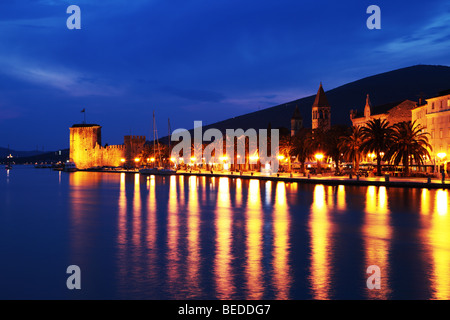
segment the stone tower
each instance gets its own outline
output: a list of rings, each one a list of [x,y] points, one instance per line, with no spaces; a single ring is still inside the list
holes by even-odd
[[[331,111],[330,105],[328,101],[322,86],[322,83],[321,83],[315,99],[314,103],[312,107],[312,129],[321,129],[325,131],[329,130],[331,126]]]
[[[134,159],[141,156],[143,152],[146,140],[145,136],[125,136],[124,139],[124,154],[127,166],[131,167],[136,165]]]
[[[291,119],[291,137],[292,137],[302,128],[303,124],[303,120],[300,113],[298,106],[296,106],[295,110]]]
[[[70,161],[75,162],[78,168],[87,168],[92,166],[91,162],[93,161],[92,156],[92,149],[96,148],[97,145],[101,147],[101,126],[94,124],[74,124],[70,129]]]

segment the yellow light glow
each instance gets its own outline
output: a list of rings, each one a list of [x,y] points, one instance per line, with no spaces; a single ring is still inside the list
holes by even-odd
[[[235,289],[233,279],[233,275],[231,271],[232,262],[233,224],[233,212],[230,207],[230,193],[229,178],[220,178],[219,180],[217,204],[219,209],[216,213],[215,221],[216,241],[215,245],[216,251],[213,270],[214,270],[215,287],[218,297],[218,298],[227,300],[233,296]],[[211,180],[214,184],[214,179]]]
[[[193,163],[196,159],[196,157],[191,157],[190,159]]]
[[[391,291],[389,284],[390,265],[389,260],[389,254],[391,250],[392,230],[390,219],[390,214],[387,188],[383,186],[384,187],[369,186],[367,190],[366,199],[366,206],[365,210],[363,231],[364,237],[364,248],[365,262],[367,266],[374,265],[378,265],[382,270],[386,270],[382,275],[381,283],[383,290],[367,290],[367,296],[371,299],[386,299]]]
[[[316,153],[315,158],[320,161],[321,160],[325,157],[324,156],[323,154],[317,154]]]
[[[220,160],[225,162],[226,160],[227,162],[228,158],[227,156],[224,156],[220,158]]]
[[[440,161],[441,160],[446,157],[446,153],[438,153],[437,155],[439,159],[440,157]]]
[[[135,158],[134,160],[135,162],[139,162],[140,160],[140,158]]]
[[[332,247],[331,242],[332,226],[329,215],[328,209],[331,207],[327,205],[327,197],[324,185],[316,185],[314,189],[313,198],[314,199],[310,209],[311,213],[311,217],[309,222],[309,226],[311,239],[311,258],[309,282],[311,287],[314,299],[324,300],[329,299],[330,291],[330,283],[327,279],[331,269],[331,254],[330,250]]]
[[[285,157],[282,155],[280,155],[276,158],[278,158],[278,160],[283,160]]]
[[[173,162],[177,161],[176,160],[176,159],[172,157],[172,158],[169,159]]]
[[[249,191],[246,215],[246,253],[247,260],[245,266],[245,272],[246,286],[248,294],[246,298],[249,300],[261,300],[264,291],[262,283],[263,283],[263,267],[262,263],[263,259],[263,214],[259,180],[254,179],[249,181]]]
[[[150,158],[150,160],[151,162],[155,162],[155,158]]]
[[[253,161],[255,161],[259,159],[259,156],[255,155],[256,156],[251,156],[249,159]]]
[[[126,160],[122,158],[122,159],[120,160],[123,164]]]

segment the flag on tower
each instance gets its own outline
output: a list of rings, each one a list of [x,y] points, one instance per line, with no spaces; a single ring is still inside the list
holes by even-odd
[[[81,113],[85,113],[85,108],[83,108],[83,111],[82,109]]]

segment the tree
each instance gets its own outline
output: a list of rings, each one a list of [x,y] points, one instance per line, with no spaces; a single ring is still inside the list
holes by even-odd
[[[422,131],[423,128],[415,122],[407,121],[409,122],[402,122],[398,123],[393,126],[393,133],[391,146],[386,155],[387,159],[395,165],[402,163],[405,169],[405,174],[409,176],[410,170],[410,166],[414,162],[420,165],[424,164],[424,157],[430,157],[429,150],[433,149],[432,148],[428,141],[428,137],[429,133]]]
[[[301,128],[293,138],[293,143],[294,147],[292,151],[292,156],[296,156],[301,166],[301,172],[305,174],[305,162],[312,157],[313,153],[312,133],[311,129]]]
[[[279,149],[279,155],[283,156],[287,159],[288,163],[288,170],[290,173],[291,169],[291,157],[296,155],[295,154],[295,142],[294,144],[295,139],[288,134],[289,135],[285,135],[281,136],[280,140]]]
[[[342,158],[341,153],[342,153],[339,147],[340,137],[344,136],[348,130],[348,127],[341,125],[333,125],[329,130],[325,132],[324,137],[324,145],[326,153],[332,158],[335,163],[336,169],[338,172],[339,168],[339,164]]]
[[[381,153],[386,152],[388,148],[391,143],[393,135],[393,130],[388,121],[384,119],[372,119],[361,129],[363,141],[361,145],[361,151],[369,153],[375,153],[377,161],[377,175],[381,177],[381,163],[382,157]]]
[[[361,159],[361,145],[363,141],[362,138],[362,130],[358,127],[353,126],[351,129],[350,135],[346,136],[341,136],[339,139],[339,144],[338,146],[340,151],[344,156],[347,161],[351,161],[356,172],[359,170],[359,163]]]

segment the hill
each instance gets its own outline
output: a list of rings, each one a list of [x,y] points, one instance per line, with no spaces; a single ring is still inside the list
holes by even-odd
[[[6,148],[0,147],[0,159],[5,158],[10,154],[14,157],[26,157],[35,156],[43,153],[45,152],[39,151],[18,151]]]
[[[445,66],[417,65],[410,67],[404,68],[367,77],[326,91],[326,95],[331,106],[331,116],[332,124],[344,124],[351,125],[349,114],[351,109],[363,110],[365,103],[366,95],[369,94],[371,101],[374,106],[407,99],[418,101],[419,97],[428,98],[436,95],[440,92],[450,89],[450,67]],[[249,128],[262,129],[267,128],[270,121],[272,128],[286,127],[290,129],[290,120],[297,105],[300,110],[304,127],[311,127],[311,109],[316,95],[312,95],[272,107],[225,120],[205,126],[204,129],[215,128],[222,130],[229,128],[241,128],[245,130]],[[326,83],[322,84],[326,90]]]

